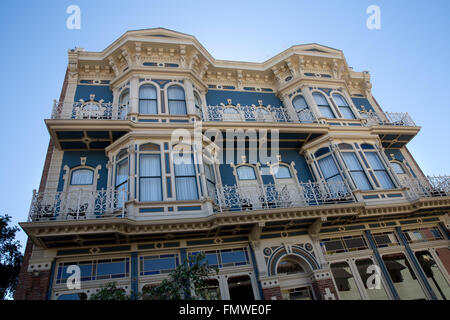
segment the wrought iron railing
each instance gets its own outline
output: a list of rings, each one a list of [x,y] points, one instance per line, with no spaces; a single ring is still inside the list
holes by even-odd
[[[122,190],[99,190],[95,191],[81,190],[66,192],[37,192],[34,189],[31,203],[28,221],[63,220],[69,220],[92,219],[118,217],[122,218],[126,216],[125,203],[128,199],[128,195],[126,191]]]
[[[425,178],[422,178],[398,177],[402,186],[407,188],[408,197],[413,200],[426,197],[439,197],[450,196],[450,176],[429,176]]]
[[[117,106],[110,103],[90,101],[85,102],[81,101],[73,103],[71,111],[67,113],[63,112],[64,103],[55,101],[54,102],[51,118],[54,119],[80,119],[84,120],[88,119],[99,120],[126,120],[129,112],[129,103]]]
[[[360,112],[361,117],[366,120],[365,123],[366,126],[380,125],[399,126],[409,126],[413,127],[417,125],[415,123],[412,119],[408,113],[402,113],[386,112],[382,114],[372,111],[366,111],[364,110]]]
[[[278,208],[300,207],[354,202],[355,199],[348,186],[343,182],[320,183],[318,182],[306,182],[308,183],[277,184],[273,184],[237,186],[224,186],[216,188],[216,191],[212,197],[217,211],[239,211]]]
[[[245,121],[266,122],[292,122],[307,123],[316,122],[317,120],[313,113],[307,108],[298,111],[296,119],[292,118],[284,107],[280,106],[279,107],[267,106],[243,105],[237,104],[236,106],[220,104],[222,105],[211,106],[207,106],[204,111],[203,117],[203,121],[234,121],[241,122]]]

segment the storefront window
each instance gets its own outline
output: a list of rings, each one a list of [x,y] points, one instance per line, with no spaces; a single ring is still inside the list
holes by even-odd
[[[338,262],[340,263],[335,263],[331,265],[331,269],[339,292],[340,298],[343,300],[357,300],[361,299],[357,286],[356,282],[354,278],[351,270],[349,266],[346,262]]]
[[[358,269],[358,271],[370,300],[388,300],[389,298],[387,295],[381,280],[381,272],[378,266],[375,265],[371,259],[361,259],[356,261],[356,265]]]
[[[383,256],[383,260],[385,264],[396,290],[401,299],[407,300],[426,299],[426,297],[417,278],[404,254],[398,253],[400,254],[387,255]]]
[[[439,300],[446,300],[450,298],[450,287],[447,282],[438,266],[436,262],[428,251],[422,251],[420,252],[416,252],[415,254],[426,276],[429,283]]]

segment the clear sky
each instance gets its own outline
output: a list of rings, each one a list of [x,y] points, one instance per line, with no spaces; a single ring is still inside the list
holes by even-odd
[[[3,146],[0,161],[0,214],[13,215],[13,222],[26,221],[33,188],[38,189],[49,138],[43,119],[50,117],[52,100],[59,97],[67,62],[68,48],[81,47],[91,51],[101,51],[128,30],[162,27],[194,35],[216,59],[262,62],[294,44],[318,43],[343,50],[349,65],[357,71],[367,70],[371,73],[374,95],[385,111],[409,113],[422,130],[407,146],[425,173],[431,175],[450,174],[449,132],[448,127],[450,116],[449,102],[450,46],[449,38],[450,24],[450,0],[439,1],[323,0],[261,1],[235,0],[219,1],[130,0],[124,1],[91,0],[25,1],[0,0],[0,63],[3,129],[0,133]],[[67,8],[70,4],[81,7],[81,30],[66,29]],[[373,4],[381,8],[381,30],[368,30],[366,8]],[[19,238],[25,245],[26,236],[21,232]]]

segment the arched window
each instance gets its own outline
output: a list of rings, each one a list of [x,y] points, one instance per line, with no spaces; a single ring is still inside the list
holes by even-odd
[[[309,107],[305,99],[302,95],[298,95],[293,99],[292,103],[294,107],[297,112],[301,111],[305,109],[308,109]]]
[[[169,113],[173,115],[183,115],[187,114],[186,106],[184,89],[177,85],[175,85],[168,88],[168,103]]]
[[[313,96],[318,107],[323,117],[328,118],[336,118],[327,100],[323,94],[316,92],[315,93],[314,91]]]
[[[176,196],[177,200],[196,200],[199,198],[197,186],[197,182],[194,162],[192,153],[188,158],[186,155],[179,154],[174,159],[175,178],[176,190]]]
[[[357,188],[361,190],[371,190],[373,189],[361,164],[356,153],[353,150],[352,146],[344,143],[339,145],[339,148],[343,157],[344,161]]]
[[[144,153],[140,154],[139,159],[139,185],[140,201],[162,201],[162,192],[161,169],[161,165],[160,152],[157,153],[150,154]]]
[[[71,177],[70,184],[73,185],[92,185],[93,183],[94,171],[89,169],[77,169],[72,172]]]
[[[356,119],[356,118],[346,100],[342,95],[335,93],[333,95],[333,99],[334,99],[341,113],[345,119]]]
[[[118,119],[122,120],[126,119],[127,113],[128,113],[129,101],[129,90],[127,89],[125,90],[124,90],[120,96],[119,100],[118,115]]]
[[[278,262],[277,269],[277,273],[278,275],[283,274],[292,274],[305,273],[305,271],[301,264],[298,260],[300,260],[296,257],[292,256],[285,256]]]
[[[255,172],[253,167],[244,165],[243,166],[239,166],[237,169],[237,173],[239,180],[256,180],[256,177]]]
[[[394,184],[391,179],[380,157],[376,151],[365,151],[364,153],[379,182],[383,188],[384,189],[394,189]],[[367,150],[369,148],[363,148],[363,145],[362,148]]]
[[[158,112],[157,99],[157,92],[156,87],[150,84],[145,84],[147,85],[142,85],[139,90],[139,113],[144,114],[157,114]]]
[[[276,179],[288,179],[292,178],[292,176],[289,167],[288,167],[284,165],[279,165],[272,167],[273,172]]]
[[[393,168],[395,173],[398,174],[404,174],[406,173],[403,167],[400,163],[396,162],[391,162],[392,168]]]

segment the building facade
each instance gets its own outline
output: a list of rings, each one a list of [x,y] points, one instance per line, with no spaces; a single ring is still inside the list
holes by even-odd
[[[127,32],[100,53],[74,49],[68,52],[68,66],[59,102],[55,101],[51,117],[45,121],[51,137],[40,187],[33,192],[28,221],[20,224],[29,237],[15,299],[87,299],[107,282],[115,282],[129,294],[140,292],[147,286],[156,285],[189,256],[204,252],[209,263],[219,269],[219,274],[211,276],[210,299],[318,299],[422,299],[437,300],[450,298],[450,271],[449,231],[450,193],[448,177],[426,177],[407,149],[407,144],[421,130],[407,113],[383,111],[371,93],[370,75],[367,71],[358,72],[349,67],[342,51],[316,44],[293,46],[263,63],[215,60],[193,36],[159,28]],[[75,289],[68,286],[74,267],[80,271],[81,287]]]

